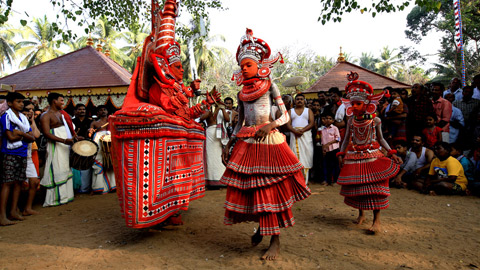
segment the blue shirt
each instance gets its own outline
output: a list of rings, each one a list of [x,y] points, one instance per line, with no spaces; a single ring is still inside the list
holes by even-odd
[[[28,145],[28,143],[22,140],[22,146],[19,147],[14,149],[8,149],[7,147],[8,141],[6,133],[7,129],[5,128],[7,127],[6,122],[6,118],[7,114],[6,113],[1,116],[0,121],[1,130],[2,138],[1,152],[5,154],[14,155],[25,157],[27,157]],[[18,127],[13,123],[10,123],[10,128],[7,130],[12,131],[14,130]],[[31,131],[31,127],[30,130],[28,131]]]

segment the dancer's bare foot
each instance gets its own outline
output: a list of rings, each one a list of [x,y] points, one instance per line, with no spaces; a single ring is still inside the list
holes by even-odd
[[[271,238],[270,245],[268,249],[265,254],[260,258],[263,260],[274,260],[276,259],[278,255],[280,250],[280,246],[279,235],[273,235]]]
[[[357,218],[358,219],[353,222],[354,223],[359,225],[363,224],[363,223],[366,219],[365,215],[363,211],[364,210],[359,210],[359,214]]]
[[[16,223],[6,218],[5,219],[1,219],[0,222],[0,226],[7,226],[16,224]]]
[[[378,220],[376,223],[375,221],[369,229],[368,229],[367,233],[371,234],[375,234],[379,232],[380,232],[381,228],[380,223]]]
[[[430,196],[436,196],[437,195],[435,191],[431,190],[429,193]]]
[[[25,218],[17,212],[16,211],[13,213],[11,213],[11,216],[10,214],[9,219],[14,220],[22,221],[26,219]]]
[[[251,238],[251,242],[252,246],[256,246],[263,240],[263,236],[260,233],[260,228],[258,228],[254,235]]]
[[[22,213],[23,216],[37,215],[41,213],[32,209],[24,209],[24,211]]]

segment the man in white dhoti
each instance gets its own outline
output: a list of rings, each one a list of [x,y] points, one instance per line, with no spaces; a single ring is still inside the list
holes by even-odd
[[[228,137],[226,128],[229,121],[230,123],[230,113],[221,105],[217,105],[212,113],[210,110],[208,117],[206,118],[208,126],[206,130],[206,141],[205,152],[207,169],[206,180],[206,185],[210,187],[217,187],[222,186],[219,180],[222,176],[226,168],[223,164],[221,158],[224,144],[228,143],[229,138]]]
[[[305,97],[301,94],[297,94],[295,98],[295,108],[290,109],[290,120],[288,126],[292,134],[290,137],[290,147],[304,167],[304,175],[306,183],[308,183],[309,173],[308,175],[309,170],[313,165],[313,140],[311,130],[314,125],[314,115],[312,111],[305,106]]]
[[[97,107],[97,114],[98,120],[91,123],[91,132],[94,133],[93,140],[99,147],[93,166],[92,185],[92,191],[95,193],[104,194],[116,190],[116,184],[111,158],[108,154],[111,140],[111,134],[108,128],[108,108],[102,105]],[[106,162],[106,159],[111,160]]]
[[[72,176],[72,172],[70,167],[69,160],[70,147],[73,143],[74,130],[71,118],[66,112],[62,110],[64,103],[64,99],[63,95],[56,93],[50,93],[47,98],[50,106],[48,111],[43,114],[40,119],[42,131],[45,137],[49,139],[47,146],[47,155],[44,174],[40,184],[47,189],[46,197],[43,206],[56,206],[73,201],[74,196]]]

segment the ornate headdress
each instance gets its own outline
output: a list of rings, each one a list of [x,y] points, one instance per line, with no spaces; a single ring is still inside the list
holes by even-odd
[[[139,73],[139,78],[137,88],[138,96],[144,99],[148,99],[148,91],[151,85],[151,73],[148,71],[153,67],[158,78],[161,83],[167,86],[172,86],[177,88],[182,87],[183,83],[182,81],[177,82],[174,78],[170,66],[174,63],[181,61],[181,51],[179,43],[175,41],[175,24],[178,11],[178,4],[176,0],[166,0],[163,9],[160,9],[159,0],[152,0],[152,27],[151,34],[145,39],[142,54],[138,61],[140,66]]]
[[[265,78],[269,76],[274,63],[275,63],[280,59],[280,63],[284,63],[282,55],[278,53],[271,58],[271,50],[269,45],[263,40],[259,38],[253,37],[253,31],[247,28],[246,33],[240,40],[240,44],[237,50],[236,57],[237,62],[239,66],[242,60],[247,58],[252,60],[259,64],[259,69],[257,77],[261,78]],[[232,79],[236,81],[237,85],[241,85],[244,79],[241,71],[237,71]]]
[[[383,97],[384,93],[382,92],[378,94],[374,95],[373,87],[369,83],[362,81],[358,80],[359,76],[358,73],[351,71],[347,76],[348,82],[345,88],[347,99],[342,98],[342,102],[345,104],[346,110],[346,116],[353,116],[353,109],[350,102],[353,101],[363,101],[366,105],[366,114],[371,114],[375,113],[377,106],[379,100]]]

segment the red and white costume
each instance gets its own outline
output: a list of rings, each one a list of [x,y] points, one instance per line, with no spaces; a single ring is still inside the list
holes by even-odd
[[[280,228],[291,226],[295,223],[291,209],[295,202],[307,198],[310,193],[302,174],[303,167],[285,141],[285,136],[275,129],[270,132],[262,141],[255,140],[254,136],[258,129],[270,123],[271,119],[271,99],[275,100],[282,113],[281,117],[275,120],[279,126],[288,122],[289,117],[277,87],[269,78],[271,65],[279,59],[281,55],[269,59],[270,49],[267,43],[260,39],[253,37],[250,29],[242,40],[237,52],[237,60],[239,64],[244,58],[249,58],[257,62],[261,66],[256,77],[244,80],[241,71],[234,75],[238,85],[244,85],[238,95],[239,113],[239,120],[233,134],[238,140],[234,147],[221,182],[227,186],[226,209],[224,221],[226,225],[247,221],[256,221],[260,223],[260,235],[280,235]]]
[[[345,139],[341,149],[340,155],[344,155],[344,164],[341,170],[337,183],[342,186],[340,194],[345,197],[344,202],[348,205],[361,210],[375,210],[384,209],[389,206],[388,196],[390,196],[389,183],[389,179],[393,178],[398,172],[400,168],[393,160],[384,156],[380,149],[380,145],[390,151],[390,148],[384,139],[381,133],[381,119],[375,116],[376,105],[383,96],[384,93],[373,95],[373,89],[370,84],[358,80],[358,74],[354,73],[349,75],[350,82],[347,84],[346,89],[348,99],[343,99],[346,109],[347,116],[353,116],[353,110],[350,101],[363,101],[366,107],[363,115],[356,115],[350,118],[348,122]]]

